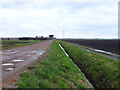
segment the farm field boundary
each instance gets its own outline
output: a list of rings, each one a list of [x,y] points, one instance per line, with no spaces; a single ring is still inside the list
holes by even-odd
[[[120,80],[119,77],[120,79],[120,74],[119,70],[120,66],[120,62],[114,60],[100,55],[98,55],[94,53],[88,52],[77,47],[75,47],[65,42],[61,41],[59,41],[59,42],[64,48],[69,55],[72,59],[78,66],[86,75],[89,80],[95,88],[120,88],[119,84]]]
[[[104,52],[106,51],[102,52],[97,51],[97,49],[95,49],[88,47],[80,45],[75,43],[67,42],[67,43],[71,44],[71,45],[79,48],[88,52],[97,53],[95,54],[101,55],[106,57],[111,58],[120,62],[119,59],[120,55],[119,55],[112,53],[108,54]]]
[[[118,54],[120,55],[120,53],[118,49],[118,41],[119,43],[118,39],[62,39],[65,41],[71,42],[81,45],[89,47],[96,49],[97,49],[109,52],[113,53]]]
[[[18,88],[91,88],[89,84],[85,78],[84,77],[82,73],[82,72],[79,71],[77,67],[75,67],[74,62],[70,60],[70,58],[66,56],[66,55],[62,49],[61,49],[56,41],[53,41],[53,42],[50,48],[50,52],[48,54],[47,58],[46,58],[39,62],[39,61],[34,65],[29,67],[27,72],[22,73],[17,81],[16,86],[18,86]]]
[[[27,45],[28,45],[41,42],[46,41],[44,40],[3,40],[1,41],[2,43],[0,47],[0,49],[4,49],[2,50],[8,49],[14,47],[22,46]]]

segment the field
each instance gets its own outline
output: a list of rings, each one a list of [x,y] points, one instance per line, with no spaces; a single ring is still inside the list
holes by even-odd
[[[25,68],[25,72],[23,69],[23,73],[19,74],[20,75],[15,78],[14,77],[11,83],[8,83],[12,86],[10,87],[23,88],[92,88],[87,80],[88,79],[94,88],[120,88],[119,83],[120,85],[120,72],[119,70],[120,66],[120,62],[116,61],[113,59],[102,56],[94,53],[88,52],[77,47],[73,46],[66,42],[58,40],[49,40],[44,42],[40,41],[3,41],[4,49],[7,49],[7,50],[3,50],[5,51],[10,50],[8,49],[6,48],[11,48],[11,53],[13,53],[15,52],[15,54],[11,54],[11,56],[14,55],[13,59],[9,59],[9,56],[7,62],[10,62],[15,64],[17,64],[9,60],[13,60],[15,57],[16,59],[15,55],[18,55],[17,57],[18,58],[23,57],[21,58],[25,60],[22,62],[21,62],[16,63],[20,66],[19,64],[24,63],[25,65],[25,61],[27,63],[31,60],[33,60],[33,63],[29,65]],[[44,51],[46,47],[46,57],[41,58],[37,58],[34,55],[40,55],[42,54],[37,54],[35,50],[39,50],[37,51],[39,52],[44,49]],[[66,55],[59,45],[58,43],[60,43],[70,57],[70,58],[67,56]],[[13,52],[12,47],[17,47],[17,46],[21,46],[23,47],[18,47],[21,48],[20,50],[17,49],[18,52],[15,51]],[[18,69],[16,68],[16,66],[13,70],[13,72]],[[12,71],[8,71],[9,73],[9,75]],[[25,52],[24,49],[24,48],[27,48]],[[48,51],[48,47],[50,46],[50,48]],[[41,42],[43,43],[38,43],[36,42]],[[22,45],[26,45],[28,46],[23,46]],[[32,43],[36,43],[38,44],[34,44]],[[19,56],[19,54],[20,54],[22,55]],[[85,78],[86,75],[87,79]],[[32,44],[34,45],[28,45]],[[29,54],[29,57],[28,55],[26,54]],[[9,54],[8,52],[7,55]],[[32,55],[34,56],[33,58]],[[78,67],[75,66],[77,65]],[[51,44],[52,42],[52,46]],[[40,47],[41,45],[41,49]]]
[[[39,61],[35,63],[35,65],[29,67],[27,72],[22,73],[19,78],[16,84],[17,87],[18,85],[18,88],[90,88],[90,86],[87,81],[84,77],[81,71],[79,71],[77,67],[74,65],[73,61],[71,61],[69,57],[66,56],[62,49],[61,49],[56,41],[54,41],[51,46],[50,49],[50,53],[49,51],[48,57],[39,62]]]
[[[95,88],[120,88],[119,81],[120,83],[120,74],[119,70],[120,66],[120,62],[114,60],[100,55],[82,50],[80,48],[76,47],[73,46],[65,42],[61,41],[59,41],[66,51],[70,56],[72,59],[78,66],[86,75],[87,77]]]
[[[93,48],[102,50],[114,53],[119,54],[120,54],[120,51],[118,51],[118,40],[116,39],[67,39],[63,40],[66,41],[76,43],[80,45],[87,46]]]
[[[2,46],[1,44],[0,49],[4,49],[2,50],[14,47],[19,46],[27,45],[40,42],[45,41],[43,40],[36,40],[32,41],[28,40],[2,40]]]

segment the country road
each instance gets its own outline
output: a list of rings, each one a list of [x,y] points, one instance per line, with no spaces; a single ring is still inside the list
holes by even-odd
[[[42,42],[33,44],[31,45],[16,47],[2,51],[3,52],[0,52],[1,55],[2,53],[2,81],[3,85],[7,83],[12,81],[15,77],[17,75],[25,70],[26,70],[26,68],[32,64],[38,59],[39,59],[39,60],[44,58],[47,54],[49,50],[49,48],[53,40],[49,40]]]

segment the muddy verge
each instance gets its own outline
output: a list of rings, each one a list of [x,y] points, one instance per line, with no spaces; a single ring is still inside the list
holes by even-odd
[[[49,49],[50,46],[53,40],[48,40],[46,41],[30,45],[17,47],[2,51],[2,81],[3,87],[8,87],[9,89],[9,83],[16,81],[18,75],[23,72],[26,71],[27,67],[28,67],[38,60],[40,60],[46,57],[48,53]]]

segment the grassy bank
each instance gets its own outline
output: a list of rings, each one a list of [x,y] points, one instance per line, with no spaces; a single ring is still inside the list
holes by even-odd
[[[27,72],[22,73],[19,78],[17,82],[18,89],[19,88],[90,88],[90,86],[84,77],[82,73],[82,72],[79,71],[77,67],[75,67],[74,63],[68,58],[59,46],[57,42],[54,41],[51,46],[50,48],[50,52],[49,52],[47,57],[44,59],[40,61],[39,61],[34,65],[29,67]]]
[[[2,46],[1,44],[0,49],[4,49],[2,50],[6,49],[19,46],[29,45],[35,43],[41,42],[45,40],[32,40],[34,41],[26,40],[2,40]]]
[[[95,53],[88,52],[80,49],[81,48],[75,47],[65,42],[61,41],[59,41],[66,51],[77,65],[84,71],[89,79],[93,83],[95,87],[104,88],[120,88],[120,71],[119,73],[120,66],[120,62],[117,61],[103,56],[95,54]]]

